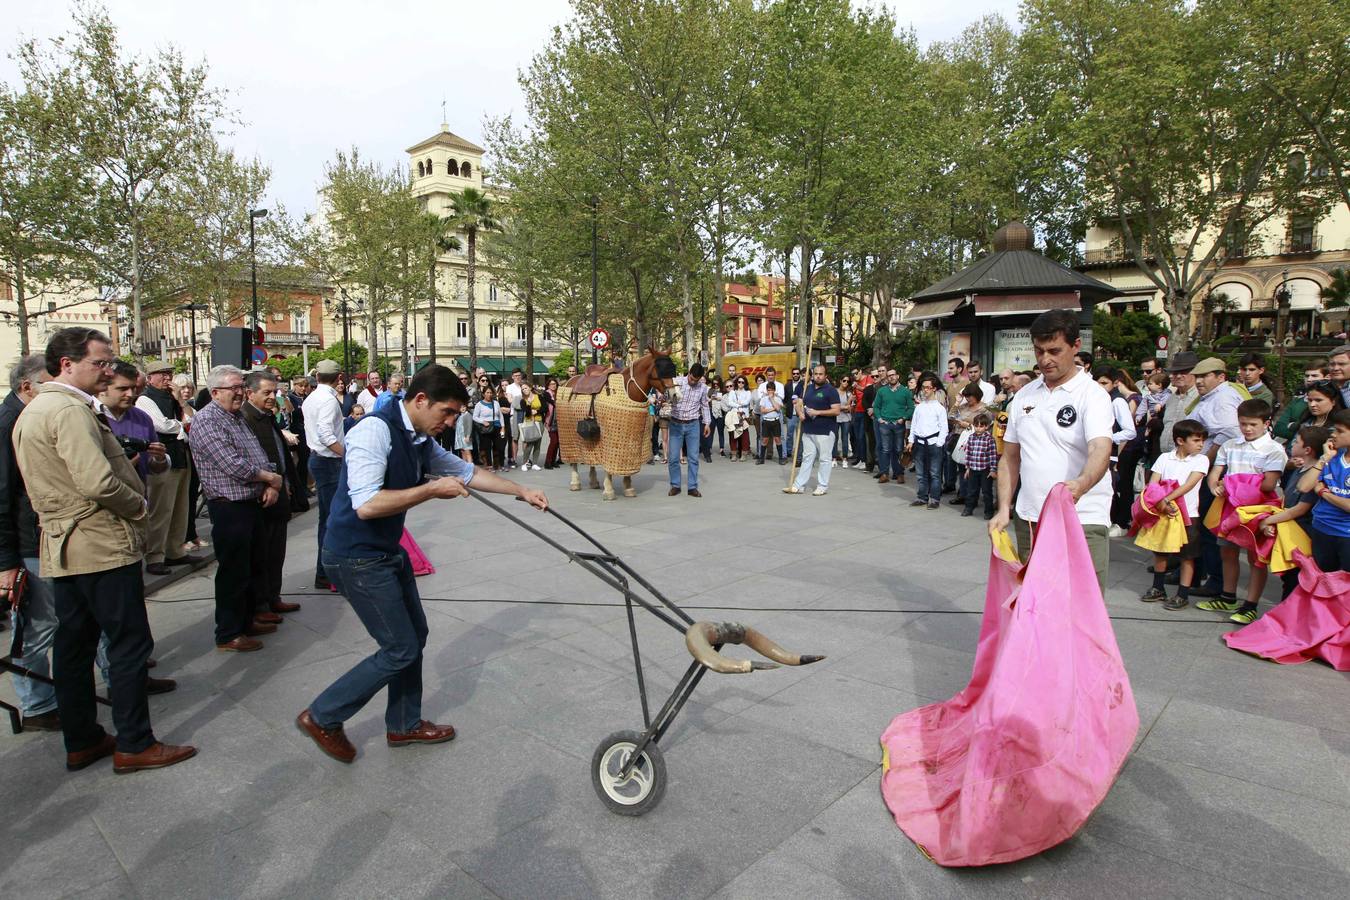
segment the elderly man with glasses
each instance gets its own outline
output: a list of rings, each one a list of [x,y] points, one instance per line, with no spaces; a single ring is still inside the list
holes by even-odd
[[[244,373],[234,366],[222,365],[209,371],[206,384],[213,401],[194,416],[189,439],[213,527],[212,539],[217,555],[215,634],[216,649],[233,652],[256,651],[264,646],[255,637],[276,631],[277,625],[256,620],[260,599],[252,572],[266,568],[263,544],[263,510],[277,504],[285,491],[285,478],[271,461],[241,413],[245,397]]]

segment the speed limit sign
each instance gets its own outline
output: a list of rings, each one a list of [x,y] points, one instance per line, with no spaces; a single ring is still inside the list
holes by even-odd
[[[596,350],[602,350],[609,346],[610,340],[610,336],[608,332],[602,328],[597,327],[590,332],[588,336],[588,341],[591,347]]]
[[[1156,340],[1156,358],[1163,359],[1167,358],[1168,338],[1166,335],[1159,335]]]

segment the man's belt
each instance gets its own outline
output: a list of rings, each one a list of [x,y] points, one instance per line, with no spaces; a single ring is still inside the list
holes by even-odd
[[[684,419],[676,418],[672,416],[670,421],[686,424],[698,421],[698,419],[694,418]]]

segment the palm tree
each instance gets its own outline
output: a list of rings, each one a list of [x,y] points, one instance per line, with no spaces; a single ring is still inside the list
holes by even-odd
[[[428,297],[428,317],[427,321],[429,344],[429,359],[431,363],[436,363],[436,303],[438,295],[436,280],[437,261],[440,255],[462,248],[462,244],[454,232],[455,228],[454,221],[448,217],[440,217],[433,213],[426,213],[425,218],[427,232],[430,236],[431,249],[429,268]]]
[[[1331,272],[1331,283],[1320,290],[1320,296],[1326,308],[1338,308],[1350,305],[1350,271],[1344,268],[1337,268]]]
[[[467,239],[467,273],[470,370],[476,369],[477,364],[475,279],[476,273],[477,240],[479,232],[498,230],[499,223],[496,217],[494,201],[481,190],[474,188],[466,188],[450,197],[454,215],[450,221],[455,227],[465,232]]]

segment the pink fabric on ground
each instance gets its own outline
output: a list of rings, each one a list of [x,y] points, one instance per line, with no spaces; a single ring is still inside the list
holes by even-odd
[[[1290,596],[1252,624],[1223,636],[1229,648],[1260,656],[1282,664],[1297,664],[1321,658],[1338,671],[1350,671],[1350,572],[1323,573],[1302,551],[1294,550],[1294,557],[1299,565],[1299,584]]]
[[[1105,796],[1126,759],[1138,729],[1138,713],[1072,500],[1064,486],[1054,487],[1044,506],[1033,551],[1026,569],[991,555],[985,609],[970,683],[952,699],[900,714],[880,737],[886,758],[881,792],[899,827],[928,855],[943,866],[975,866],[1013,861],[1033,855],[1072,837]]]
[[[404,528],[399,545],[409,554],[415,576],[434,574],[436,570],[429,560],[424,554],[408,530]]]

